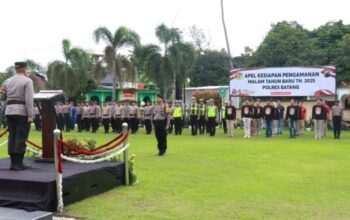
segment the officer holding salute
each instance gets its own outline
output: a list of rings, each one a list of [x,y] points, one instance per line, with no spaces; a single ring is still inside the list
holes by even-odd
[[[28,137],[30,130],[31,123],[33,122],[33,116],[34,112],[33,103],[33,97],[34,93],[33,82],[28,76],[28,70],[26,62],[15,62],[15,68],[16,74],[5,81],[3,85],[3,92],[6,99],[6,109],[5,114],[7,118],[8,124],[9,135],[8,140],[8,152],[11,159],[11,163],[10,170],[22,170],[30,168],[23,163],[24,155],[26,151],[26,141]]]
[[[157,95],[157,102],[155,106],[153,107],[152,116],[152,123],[155,131],[155,135],[157,139],[158,144],[159,156],[164,156],[166,152],[167,148],[167,129],[168,129],[170,125],[170,121],[168,116],[169,112],[168,113],[169,109],[166,106],[163,98],[161,95]]]

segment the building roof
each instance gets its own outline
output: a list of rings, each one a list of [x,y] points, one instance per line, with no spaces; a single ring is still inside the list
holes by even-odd
[[[200,87],[189,87],[185,89],[187,90],[215,90],[221,88],[229,88],[229,86],[204,86]]]

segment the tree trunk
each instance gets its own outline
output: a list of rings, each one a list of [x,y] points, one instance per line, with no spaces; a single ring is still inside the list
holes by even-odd
[[[172,97],[172,102],[173,106],[175,106],[176,94],[176,74],[174,70],[173,73],[173,90],[172,94],[173,92]]]
[[[116,73],[113,74],[112,90],[112,101],[116,101]]]
[[[227,33],[225,21],[224,14],[223,0],[221,0],[221,7],[222,21],[225,37],[226,41],[226,45],[229,57],[229,61],[231,66],[232,69],[233,67],[232,58],[230,50],[229,40],[228,39],[228,35]]]

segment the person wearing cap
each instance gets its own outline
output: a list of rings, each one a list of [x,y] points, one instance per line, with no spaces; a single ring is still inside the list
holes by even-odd
[[[122,124],[125,123],[129,124],[128,125],[128,130],[132,129],[131,128],[130,122],[129,119],[129,105],[127,101],[125,99],[122,103],[121,108],[121,114]]]
[[[76,120],[78,131],[79,132],[81,132],[83,128],[82,119],[83,108],[82,103],[77,103],[76,112]]]
[[[103,128],[104,126],[104,131],[106,134],[109,133],[110,124],[111,114],[111,108],[108,104],[107,102],[104,102],[102,110],[102,117],[101,115],[102,120]]]
[[[314,129],[315,139],[320,139],[323,137],[324,125],[323,127],[324,120],[327,116],[326,108],[325,107],[322,102],[322,100],[318,98],[316,101],[316,104],[313,106],[312,111],[312,117],[314,124]]]
[[[90,122],[90,126],[92,130],[92,133],[96,133],[98,129],[98,125],[99,121],[98,122],[100,115],[100,109],[98,105],[97,105],[95,101],[92,101],[90,107],[89,112]]]
[[[221,114],[220,114],[223,130],[225,135],[226,133],[227,135],[227,130],[226,115],[226,108],[228,105],[228,101],[224,101],[224,104],[221,109]]]
[[[128,109],[129,109],[129,121],[130,125],[131,133],[134,134],[137,132],[139,124],[139,119],[138,121],[139,114],[139,110],[138,106],[137,106],[135,101],[132,101],[131,104]]]
[[[251,136],[251,122],[253,114],[253,109],[249,99],[245,99],[244,103],[241,109],[241,117],[243,122],[244,130],[244,138],[250,138]]]
[[[161,95],[157,95],[157,102],[155,106],[153,107],[152,116],[152,125],[154,128],[155,134],[158,144],[157,143],[158,151],[158,155],[163,157],[166,153],[167,149],[167,129],[168,129],[170,125],[170,121],[168,116],[169,112],[169,108],[168,110],[165,104],[163,98]]]
[[[331,110],[332,119],[333,125],[334,139],[340,139],[341,130],[341,126],[343,114],[343,108],[339,105],[339,101],[337,100]]]
[[[197,135],[198,130],[199,112],[199,106],[197,102],[195,97],[193,97],[191,98],[192,102],[189,108],[190,122],[191,129],[191,133],[193,136]]]
[[[31,123],[33,122],[34,112],[33,100],[34,90],[33,81],[29,78],[29,74],[26,62],[15,62],[15,75],[7,79],[3,84],[3,96],[6,101],[6,107],[5,114],[7,119],[9,135],[8,140],[8,154],[10,155],[11,161],[10,170],[23,170],[29,168],[23,161],[26,150],[26,142],[29,135]]]
[[[200,99],[199,100],[199,107],[198,105],[199,111],[199,119],[198,124],[199,132],[200,134],[204,134],[205,133],[206,123],[206,105],[204,103],[204,99],[202,98]]]
[[[174,123],[175,131],[175,135],[180,135],[182,134],[182,130],[183,122],[184,112],[183,108],[181,104],[181,101],[177,100],[175,103],[174,112],[173,110]]]
[[[152,114],[153,108],[150,102],[150,101],[147,100],[146,103],[146,107],[145,105],[143,113],[144,115],[144,121],[146,133],[146,135],[148,135],[152,133]]]
[[[90,106],[88,102],[85,102],[82,109],[83,109],[82,113],[83,129],[84,130],[88,132],[90,131]]]
[[[214,100],[212,99],[209,100],[209,105],[207,106],[207,110],[206,119],[208,123],[208,132],[210,136],[215,136],[216,130],[216,126],[218,122],[218,110],[216,106],[214,104]]]
[[[234,123],[236,119],[236,110],[235,106],[232,105],[232,102],[228,102],[228,103],[225,109],[225,118],[227,126],[227,133],[228,137],[232,137],[233,136],[234,124]]]

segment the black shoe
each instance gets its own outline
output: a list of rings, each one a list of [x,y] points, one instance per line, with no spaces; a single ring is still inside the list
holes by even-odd
[[[10,170],[14,170],[15,165],[16,163],[15,159],[15,155],[14,154],[10,154],[11,164],[10,166]]]
[[[25,170],[31,168],[31,166],[24,163],[23,164],[24,154],[16,154],[14,158],[15,158],[15,164],[13,168],[13,170]]]

